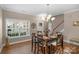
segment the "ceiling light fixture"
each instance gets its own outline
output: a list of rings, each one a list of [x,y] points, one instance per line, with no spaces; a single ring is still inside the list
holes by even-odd
[[[48,21],[50,19],[52,15],[48,15],[47,17]]]
[[[52,17],[51,20],[54,21],[55,19],[55,17]]]
[[[46,6],[50,6],[50,4],[46,4]]]

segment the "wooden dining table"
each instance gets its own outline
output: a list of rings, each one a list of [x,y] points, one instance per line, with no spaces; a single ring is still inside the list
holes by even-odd
[[[63,35],[61,34],[62,35],[54,34],[49,36],[42,35],[42,39],[44,40],[44,44],[48,49],[49,50],[48,53],[52,52],[51,51],[51,47],[50,46],[51,44],[56,47],[58,43],[59,46],[59,43],[62,49],[63,52]],[[49,43],[49,41],[50,41],[50,42]]]
[[[51,51],[50,50],[51,46],[50,48],[50,43],[48,46],[48,42],[54,40],[52,39],[56,40],[57,36],[56,36],[50,35],[52,36],[43,36],[43,39],[45,43],[43,44],[48,48],[45,48],[49,50],[48,51],[49,55]]]
[[[41,35],[36,37],[38,38],[42,38],[44,42],[45,43],[43,43],[46,48],[47,51],[48,49],[48,53],[52,52],[50,50],[50,46],[48,46],[48,42],[58,37],[54,35],[49,36]]]
[[[43,36],[43,40],[47,43],[47,42],[56,38],[58,37],[56,36],[52,36],[54,35],[50,36]]]

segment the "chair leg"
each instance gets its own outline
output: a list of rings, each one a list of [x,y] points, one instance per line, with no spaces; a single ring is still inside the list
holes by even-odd
[[[48,46],[48,54],[50,54],[50,46]]]
[[[49,46],[49,55],[51,52],[51,46]]]
[[[45,53],[45,46],[44,48],[44,55]]]
[[[36,44],[35,42],[34,49],[34,53],[36,53]]]
[[[39,53],[39,42],[37,45],[37,53]]]
[[[62,47],[62,54],[65,52],[63,51],[64,49],[62,45],[61,49]]]
[[[52,49],[52,44],[50,47],[50,53],[52,53],[53,47]]]
[[[43,54],[43,47],[41,45],[41,51]]]
[[[33,44],[32,42],[31,51],[33,51]]]

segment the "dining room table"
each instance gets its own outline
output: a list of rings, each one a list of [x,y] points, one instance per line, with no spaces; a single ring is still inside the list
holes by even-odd
[[[62,43],[61,41],[62,45],[63,47],[63,43],[62,44],[63,41],[63,38],[59,38],[58,36],[59,35],[55,33],[55,34],[50,35],[46,36],[47,35],[40,35],[36,37],[42,38],[44,46],[47,48],[45,49],[49,51],[47,51],[50,55],[51,51],[51,43],[54,47],[58,47],[57,46],[59,40],[62,41]],[[61,37],[63,37],[62,34]],[[62,39],[62,40],[61,40],[61,39]]]
[[[43,41],[43,43],[46,48],[44,49],[49,50],[46,52],[50,54],[51,51],[50,48],[51,50],[50,46],[53,40],[55,40],[56,42],[57,38],[56,40],[57,36],[58,35],[52,35],[48,36],[44,35],[37,35],[37,38],[41,38]],[[57,43],[52,43],[55,44]]]

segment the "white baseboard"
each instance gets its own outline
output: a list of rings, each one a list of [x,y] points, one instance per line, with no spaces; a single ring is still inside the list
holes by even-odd
[[[68,40],[63,40],[64,42],[69,43],[71,42]]]
[[[23,40],[15,42],[9,43],[11,45],[24,42],[32,40],[30,39],[28,40]]]
[[[3,48],[5,45],[6,44],[2,44],[1,48],[0,49],[0,53],[1,53]]]
[[[72,42],[69,40],[64,40],[64,42],[76,45],[79,45],[78,43]]]
[[[0,53],[1,53],[3,48],[5,45],[2,44],[1,48],[0,46]]]

